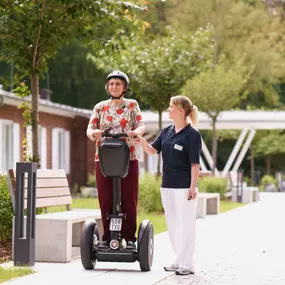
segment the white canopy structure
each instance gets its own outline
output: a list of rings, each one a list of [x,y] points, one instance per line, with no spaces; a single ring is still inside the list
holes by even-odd
[[[237,171],[240,166],[253,139],[257,130],[285,129],[285,111],[234,111],[225,111],[220,113],[217,120],[216,129],[221,130],[242,130],[224,168],[220,175],[226,177],[233,164],[232,170]],[[146,123],[147,132],[155,133],[158,132],[158,114],[148,111],[143,112],[143,117]],[[212,130],[212,121],[206,113],[200,112],[199,115],[199,123],[197,127],[200,130]],[[202,152],[210,167],[212,168],[213,162],[212,158],[206,144],[202,140]],[[164,112],[162,116],[163,126],[164,127],[172,123],[168,116],[168,112]],[[208,170],[204,162],[201,157],[201,166],[202,170]],[[217,169],[215,169],[215,173],[219,173]]]

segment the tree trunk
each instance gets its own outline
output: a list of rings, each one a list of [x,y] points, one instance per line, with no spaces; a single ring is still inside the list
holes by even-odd
[[[251,144],[250,149],[250,173],[251,181],[251,185],[254,185],[254,174],[255,170],[254,155],[254,148]]]
[[[39,48],[41,33],[42,26],[40,21],[39,23],[36,40],[35,42],[33,54],[32,71],[31,81],[32,97],[32,109],[31,113],[32,129],[32,135],[33,157],[33,161],[37,163],[39,168],[40,164],[40,160],[38,146],[38,108],[39,86],[39,67],[40,63],[39,54]],[[45,4],[45,0],[42,0],[41,5],[41,9],[38,11],[40,11],[39,18],[41,20],[43,19]]]
[[[161,159],[161,154],[158,155],[157,171],[157,179],[160,175],[160,171]],[[162,129],[162,111],[160,110],[158,111],[159,117],[159,133]]]
[[[212,131],[212,157],[213,161],[212,170],[213,175],[217,174],[215,172],[215,171],[217,163],[217,144],[216,127],[216,118],[213,118],[212,121],[213,126]]]
[[[37,74],[33,74],[31,78],[32,99],[32,109],[31,113],[32,131],[32,141],[33,153],[32,158],[33,156],[33,161],[38,162],[38,166],[39,164],[39,160],[38,139],[38,106],[39,86],[39,75]]]
[[[269,175],[271,174],[271,156],[269,155],[265,157],[266,167],[266,174]]]
[[[165,4],[160,0],[158,0],[155,5],[157,18],[158,19],[158,23],[154,25],[152,25],[152,28],[155,34],[156,33],[162,35],[164,34],[164,28],[167,24],[165,9]]]
[[[156,8],[158,20],[162,22],[166,22],[166,20],[164,8],[164,3],[160,0],[156,3]]]

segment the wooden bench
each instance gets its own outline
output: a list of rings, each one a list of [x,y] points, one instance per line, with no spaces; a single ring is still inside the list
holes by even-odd
[[[96,219],[99,227],[100,237],[102,232],[102,226],[101,213],[99,209],[69,209],[72,203],[72,199],[68,182],[65,171],[61,169],[54,170],[49,169],[45,170],[37,170],[36,208],[44,208],[45,213],[36,215],[35,236],[35,260],[49,262],[67,262],[71,261],[72,253],[72,246],[80,246],[80,240],[81,227],[86,219],[91,218]],[[9,169],[8,174],[8,181],[13,207],[15,212],[16,170]],[[66,206],[66,211],[62,212],[47,213],[47,207],[52,207],[55,206]],[[26,177],[24,207],[27,208],[27,179]],[[14,239],[14,230],[13,231],[13,241]],[[14,229],[14,221],[13,228]]]
[[[207,215],[212,214],[219,214],[220,212],[220,194],[218,193],[198,193],[197,199],[197,205],[196,218],[206,218]]]
[[[237,199],[238,194],[242,196],[242,200],[241,202],[246,204],[259,201],[259,192],[260,192],[258,187],[248,186],[247,187],[247,183],[243,181],[242,175],[238,175],[238,171],[230,171],[229,174],[231,193],[232,202],[238,202],[238,197]]]

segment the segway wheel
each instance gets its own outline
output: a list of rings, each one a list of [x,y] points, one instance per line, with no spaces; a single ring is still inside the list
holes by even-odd
[[[98,244],[99,238],[99,234],[98,227],[95,220],[91,219],[89,219],[84,222],[81,233],[80,251],[81,253],[81,260],[83,267],[87,270],[93,270],[96,264],[96,245]]]
[[[148,220],[143,220],[140,225],[138,233],[138,258],[140,265],[141,270],[144,271],[150,271],[152,266],[153,259],[154,241],[154,232],[152,223]]]

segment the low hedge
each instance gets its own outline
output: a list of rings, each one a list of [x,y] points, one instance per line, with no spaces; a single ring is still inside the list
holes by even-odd
[[[271,175],[264,175],[261,179],[260,186],[260,190],[263,191],[265,190],[265,186],[269,184],[273,184],[276,188],[277,184],[277,179],[276,179]]]
[[[211,176],[209,177],[203,177],[199,178],[198,182],[199,192],[215,193],[219,193],[220,195],[220,199],[224,199],[224,196],[227,190],[227,188],[228,182],[226,178],[223,178]]]
[[[147,173],[144,174],[144,175],[140,177],[139,186],[139,196],[138,209],[139,211],[150,212],[163,212],[163,209],[161,201],[160,193],[161,181],[161,177]]]
[[[8,186],[7,177],[6,175],[0,175],[0,243],[4,243],[12,238],[12,223],[14,214]]]

